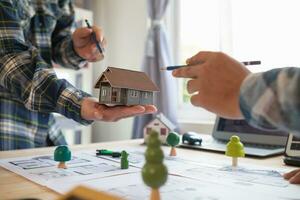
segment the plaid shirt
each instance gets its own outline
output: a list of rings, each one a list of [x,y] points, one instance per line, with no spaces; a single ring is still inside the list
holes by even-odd
[[[81,103],[82,98],[89,95],[75,88],[65,80],[58,79],[51,64],[53,62],[57,63],[62,66],[68,68],[78,69],[84,60],[75,53],[71,38],[71,30],[74,20],[74,11],[70,0],[1,0],[0,3],[0,150],[5,150],[40,147],[67,143],[57,126],[51,112],[56,112],[83,124],[87,124],[91,122],[82,119],[80,115]]]
[[[246,78],[242,85],[240,92],[240,107],[243,114],[247,121],[254,126],[269,129],[271,127],[293,133],[300,136],[300,121],[299,123],[300,115],[300,68],[286,68],[276,69],[266,72],[253,74]]]

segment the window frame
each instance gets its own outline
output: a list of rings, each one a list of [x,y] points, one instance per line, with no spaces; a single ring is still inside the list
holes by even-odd
[[[164,20],[165,25],[167,30],[166,32],[167,36],[171,42],[170,43],[171,54],[175,63],[179,63],[180,53],[180,22],[179,24],[181,14],[180,5],[180,0],[170,1]],[[231,0],[218,0],[219,7],[219,11],[220,41],[219,43],[220,51],[231,54],[232,50],[232,35],[231,28],[232,30],[231,8]],[[206,110],[202,108],[196,108],[189,103],[183,103],[182,93],[178,92],[178,121],[185,123],[209,124],[210,125],[214,123],[216,116],[215,114],[211,113]],[[178,79],[178,91],[183,91],[182,85],[182,80]]]

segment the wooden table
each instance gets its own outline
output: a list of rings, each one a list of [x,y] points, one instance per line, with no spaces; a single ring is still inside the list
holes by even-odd
[[[41,186],[26,179],[5,169],[0,166],[0,199],[15,199],[26,198],[49,199],[56,199],[59,195],[59,194],[45,187]],[[87,145],[78,145],[70,147],[72,151],[81,150],[95,149],[104,148],[111,149],[119,147],[124,147],[125,150],[127,146],[128,147],[132,147],[139,146],[142,142],[142,140],[126,140],[128,141],[123,141],[104,143],[98,143]],[[4,151],[0,152],[0,158],[10,158],[24,156],[29,156],[41,154],[48,154],[54,152],[54,146],[49,148],[43,148],[23,150],[8,151]],[[282,160],[282,156],[275,157],[264,159],[244,158],[240,159],[240,162],[245,163],[250,163],[264,166],[275,167],[284,167],[292,170],[294,168],[285,166]],[[222,154],[200,151],[177,148],[177,153],[183,156],[194,157],[198,156],[212,158],[220,160],[228,160],[228,163],[232,163],[230,159]],[[170,148],[168,147],[162,147],[165,148]]]

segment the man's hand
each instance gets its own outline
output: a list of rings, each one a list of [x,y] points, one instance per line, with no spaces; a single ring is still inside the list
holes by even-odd
[[[242,116],[239,105],[239,93],[241,84],[250,72],[244,65],[223,53],[217,52],[200,52],[188,60],[187,61],[188,67],[184,67],[173,71],[173,76],[187,78],[191,78],[187,84],[187,89],[189,93],[194,94],[191,98],[191,103],[196,106],[200,106],[223,117],[241,119]]]
[[[81,117],[87,120],[97,120],[101,121],[114,122],[119,120],[120,119],[139,115],[155,113],[157,110],[155,106],[151,105],[139,106],[141,105],[133,106],[117,106],[111,107],[104,105],[98,103],[96,99],[92,98],[85,98],[82,100],[81,109]]]
[[[294,170],[288,173],[284,174],[284,178],[290,182],[291,183],[296,184],[300,184],[300,169],[295,169],[297,170]]]
[[[103,32],[100,27],[94,26],[93,25],[92,29],[85,27],[76,29],[72,36],[73,45],[74,49],[79,56],[85,59],[90,62],[95,62],[103,59],[104,55],[100,53],[96,46],[96,44],[92,39],[92,33],[94,30],[96,37],[97,41],[100,42],[100,45],[105,46],[105,40],[103,34]]]

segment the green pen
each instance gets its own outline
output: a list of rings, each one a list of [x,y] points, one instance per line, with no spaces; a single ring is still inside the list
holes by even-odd
[[[105,149],[101,149],[99,150],[95,150],[97,151],[96,154],[98,156],[102,156],[100,155],[105,156],[111,156],[115,158],[120,157],[121,155],[121,153],[120,152],[116,152],[109,150]]]
[[[99,149],[101,150],[97,150],[97,155],[112,155],[113,153],[113,151],[104,149]]]

